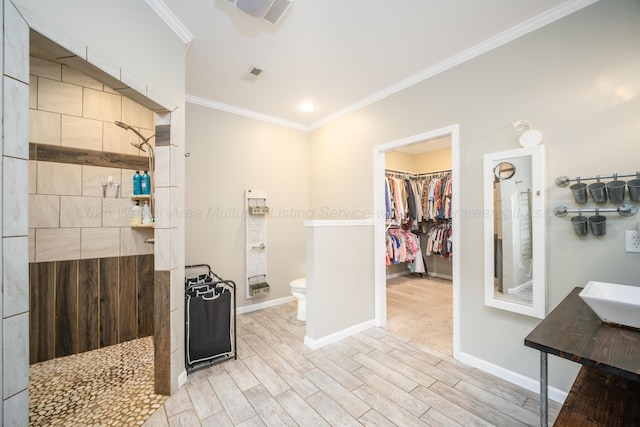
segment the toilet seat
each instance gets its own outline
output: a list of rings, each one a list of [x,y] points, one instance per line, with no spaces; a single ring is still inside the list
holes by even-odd
[[[306,289],[306,277],[302,278],[296,279],[290,282],[290,287],[292,291],[299,291],[304,292]]]
[[[297,314],[296,318],[302,321],[306,321],[306,277],[302,277],[294,280],[290,282],[290,289],[292,294],[297,300]]]

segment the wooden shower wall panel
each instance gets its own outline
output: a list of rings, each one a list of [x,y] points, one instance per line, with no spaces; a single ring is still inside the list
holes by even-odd
[[[138,337],[152,336],[154,332],[154,255],[142,255],[137,257],[137,275],[138,297]]]
[[[79,261],[78,284],[78,353],[93,350],[99,348],[99,314],[98,310],[99,304],[99,259],[86,259]]]
[[[30,323],[29,321],[30,334],[29,339],[30,363],[35,363],[54,358],[55,353],[54,348],[54,320],[55,312],[54,308],[55,296],[55,262],[47,262],[30,265],[29,295],[30,299]]]
[[[61,357],[77,353],[78,331],[78,261],[75,260],[71,261],[56,262],[55,282],[55,357]]]
[[[135,256],[129,256],[120,258],[120,268],[119,273],[120,277],[119,288],[119,342],[129,341],[138,337],[137,326],[138,309],[137,304],[137,276],[136,272],[137,268],[137,261]]]
[[[100,303],[99,307],[100,319],[100,347],[105,347],[119,343],[118,336],[118,329],[119,323],[118,319],[119,309],[119,262],[119,258],[100,258],[100,278],[99,287]]]
[[[154,331],[154,255],[135,256],[63,261],[30,264],[30,276],[29,281],[30,297],[30,364],[55,358],[88,351],[151,335]]]

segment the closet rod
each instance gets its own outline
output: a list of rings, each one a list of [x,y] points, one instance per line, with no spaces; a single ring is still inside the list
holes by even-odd
[[[634,205],[629,203],[625,203],[616,208],[598,208],[576,209],[569,209],[564,206],[559,206],[555,207],[553,211],[554,215],[562,217],[566,216],[569,213],[577,213],[580,215],[587,212],[599,214],[600,213],[609,213],[616,212],[622,216],[628,217],[636,215],[639,209]]]
[[[451,169],[447,170],[435,171],[431,172],[417,173],[402,171],[390,169],[385,169],[385,172],[395,173],[399,174],[410,175],[414,177],[419,177],[423,176],[434,175],[451,174]]]
[[[636,172],[634,173],[616,174],[600,176],[600,175],[593,177],[576,177],[574,180],[566,176],[561,176],[556,178],[555,182],[556,186],[560,187],[564,187],[570,184],[571,181],[579,182],[581,181],[588,180],[611,179],[619,178],[624,177],[633,177],[640,178],[640,172]]]

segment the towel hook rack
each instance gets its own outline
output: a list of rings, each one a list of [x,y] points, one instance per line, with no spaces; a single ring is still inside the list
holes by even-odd
[[[555,216],[563,217],[570,213],[577,213],[581,216],[583,212],[592,212],[597,214],[604,213],[617,213],[622,216],[627,217],[633,216],[637,214],[638,208],[633,204],[628,203],[624,203],[616,208],[603,208],[583,209],[585,208],[577,209],[569,209],[565,206],[557,206],[552,210]]]
[[[565,187],[569,185],[573,181],[580,183],[581,180],[596,180],[613,178],[615,180],[619,177],[634,177],[640,179],[640,171],[633,173],[629,173],[623,174],[615,173],[611,175],[601,176],[603,175],[598,175],[594,177],[582,177],[570,178],[566,176],[561,176],[556,178],[555,182],[556,186],[561,187]]]

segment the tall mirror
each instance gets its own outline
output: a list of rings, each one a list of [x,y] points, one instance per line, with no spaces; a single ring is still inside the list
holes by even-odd
[[[543,145],[487,154],[484,157],[483,171],[484,175],[484,252],[485,258],[484,267],[485,305],[539,318],[544,318],[546,314],[545,220],[544,176],[545,154]]]

